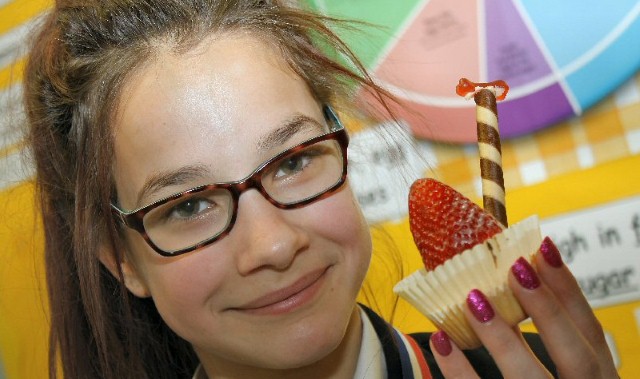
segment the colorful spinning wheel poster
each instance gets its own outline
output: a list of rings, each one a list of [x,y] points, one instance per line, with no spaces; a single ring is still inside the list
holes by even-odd
[[[332,16],[363,21],[371,24],[364,33],[345,32],[341,34],[378,81],[401,99],[405,109],[398,109],[400,118],[408,122],[415,135],[426,139],[456,142],[472,142],[476,141],[474,102],[459,98],[455,93],[455,85],[462,76],[481,83],[503,78],[512,87],[506,101],[499,104],[501,135],[506,138],[527,134],[582,113],[617,88],[640,68],[640,2],[636,0],[603,1],[599,0],[362,0],[308,0],[314,8]]]

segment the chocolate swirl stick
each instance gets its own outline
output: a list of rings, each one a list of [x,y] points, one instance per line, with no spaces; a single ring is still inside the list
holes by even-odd
[[[504,227],[508,227],[506,209],[504,179],[502,167],[502,157],[498,121],[497,107],[496,102],[505,98],[508,91],[508,85],[503,81],[497,81],[489,83],[473,83],[463,77],[456,88],[456,92],[467,99],[473,96],[476,104],[476,116],[478,143],[480,159],[480,166],[482,181],[483,205],[484,209],[495,217]]]

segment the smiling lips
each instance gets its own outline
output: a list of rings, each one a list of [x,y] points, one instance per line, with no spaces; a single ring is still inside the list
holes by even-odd
[[[302,306],[310,301],[318,291],[322,284],[328,268],[323,268],[318,270],[308,273],[289,286],[272,292],[262,296],[239,307],[232,309],[234,310],[246,313],[260,315],[277,315],[290,312]]]

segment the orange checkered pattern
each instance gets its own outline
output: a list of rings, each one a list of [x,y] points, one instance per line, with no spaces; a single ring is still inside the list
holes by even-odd
[[[595,166],[600,164],[640,153],[640,72],[616,92],[581,116],[523,137],[502,141],[503,167],[507,191],[544,181],[553,177]],[[477,147],[473,144],[464,146],[421,141],[417,143],[428,145],[435,157],[433,165],[426,174],[434,176],[470,196],[481,196],[480,173]]]

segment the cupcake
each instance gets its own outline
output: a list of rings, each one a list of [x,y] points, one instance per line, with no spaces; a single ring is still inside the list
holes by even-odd
[[[409,216],[411,232],[425,266],[399,282],[394,288],[394,292],[411,304],[442,330],[462,349],[474,349],[482,344],[469,325],[464,315],[467,294],[473,289],[479,289],[492,301],[495,310],[511,325],[516,325],[527,317],[509,287],[507,280],[511,266],[520,256],[531,261],[542,241],[537,217],[533,216],[506,228],[490,214],[452,188],[434,179],[419,179],[411,187],[409,198]]]

